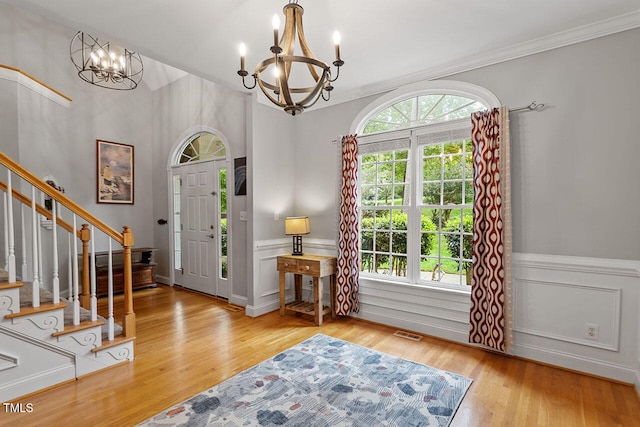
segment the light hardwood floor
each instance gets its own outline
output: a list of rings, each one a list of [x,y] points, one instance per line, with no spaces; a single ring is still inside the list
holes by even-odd
[[[136,360],[14,402],[32,405],[31,413],[8,413],[0,406],[0,426],[131,426],[240,372],[317,333],[325,334],[472,378],[473,382],[451,425],[455,427],[480,426],[604,426],[640,426],[640,401],[632,387],[428,337],[415,342],[392,335],[398,329],[347,318],[329,319],[320,327],[314,326],[312,319],[291,315],[281,318],[276,311],[255,319],[227,309],[225,302],[178,288],[161,286],[156,289],[139,290],[134,294],[137,323]]]

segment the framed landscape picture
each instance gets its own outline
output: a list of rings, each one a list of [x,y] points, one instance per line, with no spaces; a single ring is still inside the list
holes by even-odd
[[[130,204],[134,204],[134,147],[130,145],[100,140],[97,140],[97,203]]]

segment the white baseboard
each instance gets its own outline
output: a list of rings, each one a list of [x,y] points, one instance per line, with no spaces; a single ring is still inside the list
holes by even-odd
[[[252,317],[257,317],[270,312],[274,311],[279,310],[279,300],[275,301],[269,302],[258,306],[252,305],[247,305],[245,308],[246,315]]]
[[[566,353],[549,348],[544,348],[540,346],[531,346],[529,345],[513,344],[513,354],[525,359],[537,361],[550,365],[556,366],[587,373],[597,376],[611,379],[632,385],[635,373],[632,368],[610,362],[605,360],[587,357],[574,353]]]
[[[171,282],[170,277],[165,276],[156,274],[156,282],[160,284],[168,285],[172,285]]]
[[[232,294],[230,298],[229,299],[229,303],[232,304],[240,306],[245,307],[248,305],[248,298],[240,295]]]

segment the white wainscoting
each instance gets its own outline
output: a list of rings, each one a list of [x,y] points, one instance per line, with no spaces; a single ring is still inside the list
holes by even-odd
[[[628,383],[634,383],[640,391],[640,261],[617,260],[516,253],[513,257],[513,281],[512,292],[513,314],[513,355]],[[468,344],[470,297],[468,292],[456,292],[433,287],[424,287],[360,277],[360,311],[355,317],[407,330]],[[258,242],[254,248],[255,304],[247,308],[247,315],[255,316],[279,309],[278,279],[276,256],[291,251],[289,238],[270,241]],[[305,239],[305,251],[323,254],[335,254],[335,242]],[[587,338],[585,324],[598,325],[598,339]],[[291,282],[289,277],[286,285],[290,288]]]
[[[634,383],[639,387],[637,361],[640,356],[638,311],[640,307],[640,262],[635,261],[525,254],[513,254],[513,322],[514,340],[513,353],[519,356],[629,383]],[[598,325],[598,339],[588,338],[586,324]]]
[[[513,347],[511,353],[517,356],[633,384],[640,390],[640,262],[634,261],[552,256],[533,254],[514,254],[512,298],[513,306]],[[360,282],[361,311],[355,317],[467,344],[468,340],[470,299],[469,294],[369,279],[361,277]],[[585,327],[587,323],[598,326],[598,340],[587,338]]]

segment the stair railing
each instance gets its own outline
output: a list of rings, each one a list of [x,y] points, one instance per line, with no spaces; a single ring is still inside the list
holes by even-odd
[[[89,256],[89,250],[94,255],[96,240],[100,234],[106,237],[106,244],[109,248],[108,291],[108,340],[114,340],[113,297],[113,272],[111,267],[112,253],[111,247],[113,241],[122,246],[124,254],[124,313],[122,321],[122,335],[127,338],[135,337],[136,329],[133,307],[131,248],[134,243],[134,234],[128,226],[124,226],[122,232],[116,231],[41,179],[0,151],[0,164],[6,167],[7,177],[6,183],[0,180],[0,189],[3,193],[4,221],[3,227],[4,237],[5,269],[8,273],[8,283],[18,282],[15,238],[16,225],[14,219],[14,200],[31,210],[31,260],[33,295],[33,308],[40,307],[39,293],[42,280],[48,280],[42,272],[42,240],[40,220],[44,218],[51,221],[52,247],[51,254],[53,267],[51,275],[54,304],[60,303],[60,289],[58,263],[58,226],[69,233],[69,299],[73,307],[73,323],[77,326],[80,322],[80,305],[90,310],[92,322],[97,319],[97,306],[95,264],[95,256]],[[22,263],[21,278],[24,282],[27,275],[27,251],[25,209],[21,208]],[[17,176],[31,187],[31,198],[17,191],[12,179]],[[37,203],[37,192],[51,198],[51,211]],[[82,279],[78,275],[78,239],[82,245]],[[63,206],[72,216],[71,224],[60,217]],[[88,223],[78,228],[78,218]]]

